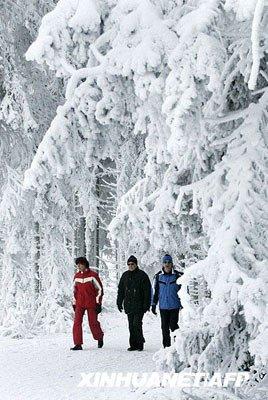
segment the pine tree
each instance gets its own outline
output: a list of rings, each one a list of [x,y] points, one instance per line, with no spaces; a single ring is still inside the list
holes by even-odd
[[[56,85],[55,79],[42,68],[38,68],[25,60],[24,54],[34,37],[42,16],[54,5],[54,1],[44,3],[38,0],[34,1],[7,1],[2,5],[0,18],[1,22],[0,34],[1,56],[0,62],[1,68],[0,85],[1,89],[0,102],[0,118],[1,140],[0,153],[1,157],[0,166],[0,200],[1,208],[0,215],[1,223],[0,234],[1,238],[0,249],[1,261],[0,265],[1,315],[2,332],[14,336],[22,336],[28,334],[31,330],[32,320],[38,307],[40,266],[39,253],[40,241],[38,223],[33,217],[35,201],[33,193],[26,193],[21,185],[24,171],[29,167],[44,130],[48,127],[52,111],[61,96],[61,81]],[[40,80],[40,73],[44,73],[44,79]]]
[[[61,0],[43,20],[37,38],[27,52],[27,59],[47,65],[66,82],[65,103],[57,109],[57,113],[39,146],[31,166],[25,177],[25,186],[36,193],[35,216],[47,238],[44,243],[68,243],[76,240],[71,228],[82,218],[81,231],[87,254],[93,246],[95,255],[100,256],[107,243],[107,228],[115,247],[114,251],[120,266],[129,253],[134,253],[149,270],[155,269],[162,253],[167,251],[173,254],[175,263],[184,262],[185,272],[182,282],[183,319],[175,348],[158,361],[178,371],[190,366],[193,371],[206,371],[262,368],[267,357],[260,345],[266,332],[265,281],[264,263],[267,256],[265,215],[267,195],[265,191],[267,146],[267,39],[265,32],[268,11],[261,0],[245,4],[237,1],[203,0],[180,1],[124,0],[118,2]],[[63,282],[58,267],[49,270],[50,260],[46,267],[54,281],[43,296],[45,308],[54,312],[60,308],[59,321],[65,321],[67,298],[66,285],[58,297],[55,282]],[[210,294],[203,301],[191,302],[187,289],[192,283]],[[64,270],[68,275],[69,254],[63,245],[60,249]],[[49,310],[45,318],[48,326],[57,327]],[[48,260],[58,259],[53,248]],[[54,226],[55,237],[45,229]],[[50,298],[60,300],[51,303]]]
[[[194,42],[205,38],[204,31],[209,31],[209,42],[213,45],[212,37],[219,38],[217,47],[202,46],[197,55],[193,54],[194,66],[190,65],[187,72],[194,73],[191,93],[187,104],[187,114],[194,103],[194,113],[197,109],[196,99],[208,90],[211,94],[201,102],[200,126],[195,148],[201,144],[201,151],[191,163],[195,168],[188,184],[180,187],[175,209],[179,217],[183,209],[183,202],[189,195],[192,199],[192,205],[188,211],[189,215],[197,215],[202,221],[202,232],[206,236],[207,248],[205,256],[187,269],[183,279],[182,301],[189,306],[184,313],[182,328],[177,340],[175,353],[171,363],[173,368],[179,371],[189,364],[193,371],[207,371],[212,373],[217,370],[224,372],[228,370],[262,370],[267,356],[260,346],[264,339],[266,327],[263,317],[267,312],[265,305],[265,261],[267,257],[266,235],[267,221],[265,214],[267,199],[266,187],[267,166],[264,162],[267,158],[267,146],[265,139],[267,132],[267,47],[265,41],[259,54],[259,60],[254,60],[255,54],[251,50],[248,35],[251,26],[254,9],[236,8],[236,16],[227,1],[225,9],[210,1],[213,19],[209,20],[209,7],[204,3],[207,11],[203,20],[195,20],[193,16],[199,15],[201,5],[181,18],[180,25],[181,33],[188,30],[196,35],[197,28],[201,28],[201,32]],[[186,289],[192,279],[205,281],[211,294],[211,300],[203,303],[197,309],[190,306]],[[183,117],[184,124],[182,140],[186,140],[190,137],[184,133],[190,128],[191,132],[198,125],[192,123],[193,109],[189,115]],[[257,19],[259,5],[257,2],[253,21],[253,29],[256,29],[255,18],[259,21],[259,33],[265,24],[265,17]],[[189,159],[191,147],[188,142],[184,148],[180,143],[177,150],[185,150],[183,158]],[[204,60],[204,54],[209,51],[209,58],[205,64],[206,70],[202,70],[198,64],[198,57]],[[220,68],[220,53],[215,49],[223,47],[224,68]],[[181,111],[182,98],[187,92],[187,86],[177,100]],[[178,133],[179,112],[173,122],[177,124],[174,134]],[[260,70],[254,72],[254,63],[260,65]],[[202,145],[202,135],[204,131],[206,142]],[[184,46],[180,58],[187,54]],[[187,44],[192,45],[191,54],[195,46],[187,39]],[[195,169],[203,163],[205,168]],[[227,33],[226,26],[233,27]],[[161,365],[166,365],[168,358]],[[254,43],[255,48],[261,45]],[[182,34],[179,42],[183,42]],[[172,114],[168,113],[168,121]],[[173,105],[170,110],[176,110]]]

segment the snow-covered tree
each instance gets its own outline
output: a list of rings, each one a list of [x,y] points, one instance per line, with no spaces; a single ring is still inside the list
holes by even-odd
[[[267,209],[267,94],[267,38],[264,34],[267,21],[267,9],[260,7],[261,2],[252,2],[251,7],[240,3],[227,2],[224,6],[215,1],[196,2],[194,9],[184,8],[185,12],[178,24],[179,44],[170,58],[171,72],[167,80],[167,97],[164,106],[177,149],[173,157],[179,161],[178,171],[184,172],[186,167],[191,174],[187,184],[177,186],[177,199],[173,210],[181,220],[185,202],[190,197],[192,203],[188,210],[188,215],[196,216],[202,220],[202,233],[206,238],[205,255],[185,271],[182,300],[186,305],[181,332],[178,336],[172,366],[178,371],[189,365],[194,371],[237,370],[261,370],[267,361],[267,355],[260,343],[264,343],[267,327],[265,320],[267,315],[267,301],[265,287],[267,280],[266,265],[267,255],[267,220],[265,216]],[[211,300],[202,304],[198,309],[191,307],[186,289],[190,282],[196,278],[206,282],[211,295]],[[167,355],[163,365],[173,358]],[[196,129],[197,135],[192,137]]]
[[[27,173],[25,183],[26,187],[36,190],[40,199],[54,188],[50,201],[56,203],[55,192],[63,189],[66,206],[70,208],[65,213],[70,224],[75,224],[72,212],[81,220],[80,236],[85,238],[85,251],[92,265],[98,268],[105,257],[102,253],[109,245],[106,238],[107,225],[113,216],[116,203],[116,183],[119,168],[122,168],[121,183],[123,184],[125,171],[129,169],[120,158],[121,144],[131,140],[137,148],[135,141],[127,137],[132,126],[128,108],[135,110],[132,100],[133,96],[127,79],[107,74],[104,66],[98,66],[98,52],[90,47],[102,31],[108,8],[104,5],[95,11],[93,1],[90,7],[91,12],[85,13],[84,7],[88,7],[87,2],[72,2],[60,1],[54,11],[44,18],[36,41],[27,52],[27,58],[36,60],[41,63],[45,62],[61,76],[68,81],[65,105],[57,109],[57,114],[39,147],[31,167]],[[74,196],[74,208],[72,205],[71,192]],[[125,148],[132,152],[133,145]],[[65,42],[68,36],[69,44]]]
[[[23,189],[20,182],[22,178],[13,170],[8,167],[7,172],[8,176],[3,190],[3,194],[0,206],[1,230],[1,246],[2,250],[1,259],[1,285],[0,289],[1,309],[0,317],[1,323],[1,334],[17,337],[28,335],[31,329],[31,318],[34,311],[35,294],[34,283],[34,272],[29,246],[27,249],[26,244],[33,232],[28,231],[29,227],[28,222],[31,217],[30,212],[30,208],[25,207],[25,201],[32,203],[31,197],[25,198],[22,193]]]
[[[0,63],[1,70],[0,81],[1,88],[0,103],[0,128],[1,132],[0,159],[0,209],[1,229],[0,256],[1,324],[3,328],[3,333],[18,336],[24,335],[31,329],[33,317],[38,307],[40,262],[38,248],[40,241],[38,223],[33,217],[32,212],[35,204],[34,195],[26,192],[21,185],[24,171],[28,168],[39,144],[44,130],[48,129],[52,111],[60,100],[62,83],[56,84],[55,79],[42,68],[38,68],[32,63],[26,61],[24,55],[34,37],[41,18],[55,2],[31,1],[18,1],[7,1],[2,4],[0,18],[1,22],[0,35],[1,54]],[[42,80],[40,74],[45,74]]]
[[[85,238],[87,254],[95,246],[95,254],[99,255],[100,225],[103,233],[102,243],[107,244],[107,224],[117,255],[119,266],[130,252],[136,254],[144,267],[153,272],[163,252],[171,252],[177,264],[183,260],[185,271],[182,281],[183,319],[175,347],[161,358],[160,363],[179,371],[188,366],[198,371],[262,368],[267,357],[261,346],[266,330],[265,289],[266,229],[267,125],[267,8],[263,1],[176,0],[122,0],[116,1],[94,0],[60,0],[53,11],[43,18],[38,36],[27,52],[27,59],[46,65],[67,83],[64,104],[57,109],[57,113],[39,146],[30,168],[25,175],[25,187],[36,193],[35,215],[47,243],[51,243],[47,228],[54,226],[57,242],[61,242],[62,265],[67,268],[69,253],[64,250],[75,237],[71,227],[81,218],[81,235]],[[191,302],[186,289],[193,283],[202,286],[209,295],[204,301]],[[57,289],[51,285],[46,292],[57,299]],[[61,281],[60,272],[54,269],[48,273]],[[62,305],[58,303],[50,309],[54,312]],[[50,259],[57,258],[52,247]],[[42,219],[50,221],[42,227]],[[65,288],[60,299],[65,298]]]

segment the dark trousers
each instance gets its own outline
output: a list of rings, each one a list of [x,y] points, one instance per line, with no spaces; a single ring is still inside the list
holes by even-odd
[[[129,343],[131,348],[139,349],[143,349],[143,345],[145,341],[143,335],[142,325],[142,321],[144,314],[145,313],[129,313],[127,314],[128,320],[130,337],[129,338]]]
[[[172,332],[179,328],[178,324],[179,316],[179,309],[172,309],[168,310],[164,309],[160,309],[161,322],[161,326],[163,339],[163,347],[167,347],[171,346],[171,342],[170,331],[171,329]]]

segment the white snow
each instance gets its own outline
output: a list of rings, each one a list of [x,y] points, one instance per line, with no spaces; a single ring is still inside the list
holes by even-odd
[[[30,339],[17,340],[6,338],[0,338],[0,400],[68,400],[110,399],[119,398],[137,399],[138,389],[126,388],[104,389],[77,387],[82,379],[80,374],[94,372],[149,372],[156,371],[153,355],[161,346],[161,339],[160,318],[147,313],[144,318],[145,351],[141,352],[127,352],[128,342],[127,315],[116,313],[103,313],[100,318],[105,332],[104,347],[99,350],[89,331],[86,318],[84,318],[84,344],[83,351],[73,352],[68,349],[72,346],[72,331],[68,334],[41,335]]]
[[[56,93],[50,84],[40,85],[30,78],[33,63],[28,67],[19,61],[26,43],[18,33],[23,22],[15,22],[13,8],[6,6],[4,15],[11,16],[6,32],[0,39],[4,53],[4,76],[0,117],[4,121],[0,147],[0,319],[1,333],[22,337],[38,328],[53,335],[27,340],[3,341],[3,391],[12,398],[81,398],[77,387],[80,368],[154,369],[151,356],[158,347],[151,336],[147,354],[127,354],[127,327],[121,318],[107,315],[107,341],[105,350],[88,349],[81,354],[70,354],[69,336],[55,336],[55,332],[65,332],[69,323],[73,261],[76,255],[89,254],[96,268],[105,252],[112,258],[113,280],[108,278],[105,264],[98,269],[110,286],[108,301],[114,305],[118,278],[130,254],[136,254],[140,264],[152,278],[165,251],[173,255],[174,265],[181,265],[185,272],[180,293],[185,316],[173,350],[161,352],[158,366],[173,368],[224,372],[251,368],[259,372],[267,364],[268,354],[263,350],[268,317],[267,271],[267,158],[268,72],[265,66],[268,44],[265,28],[268,18],[266,0],[160,0],[58,0],[48,0],[52,10],[42,20],[37,38],[26,53],[26,59],[46,65],[62,78],[59,85],[67,89],[64,101],[49,100],[47,92]],[[36,28],[26,38],[35,37],[37,24],[30,22],[38,1],[31,9],[25,4],[26,20]],[[160,337],[160,327],[153,328],[156,320],[147,320],[146,327]],[[42,100],[33,105],[30,93],[37,88]],[[17,9],[24,8],[22,0],[14,1]],[[20,184],[25,171],[24,187]],[[96,392],[97,397],[108,394]]]

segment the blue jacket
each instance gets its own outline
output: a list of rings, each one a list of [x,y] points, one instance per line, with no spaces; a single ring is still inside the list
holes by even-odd
[[[181,302],[177,292],[181,289],[181,285],[176,282],[178,278],[183,275],[183,273],[173,269],[170,274],[165,273],[163,270],[158,272],[154,277],[153,282],[153,286],[152,305],[156,305],[159,300],[159,309],[177,309],[182,308]]]

